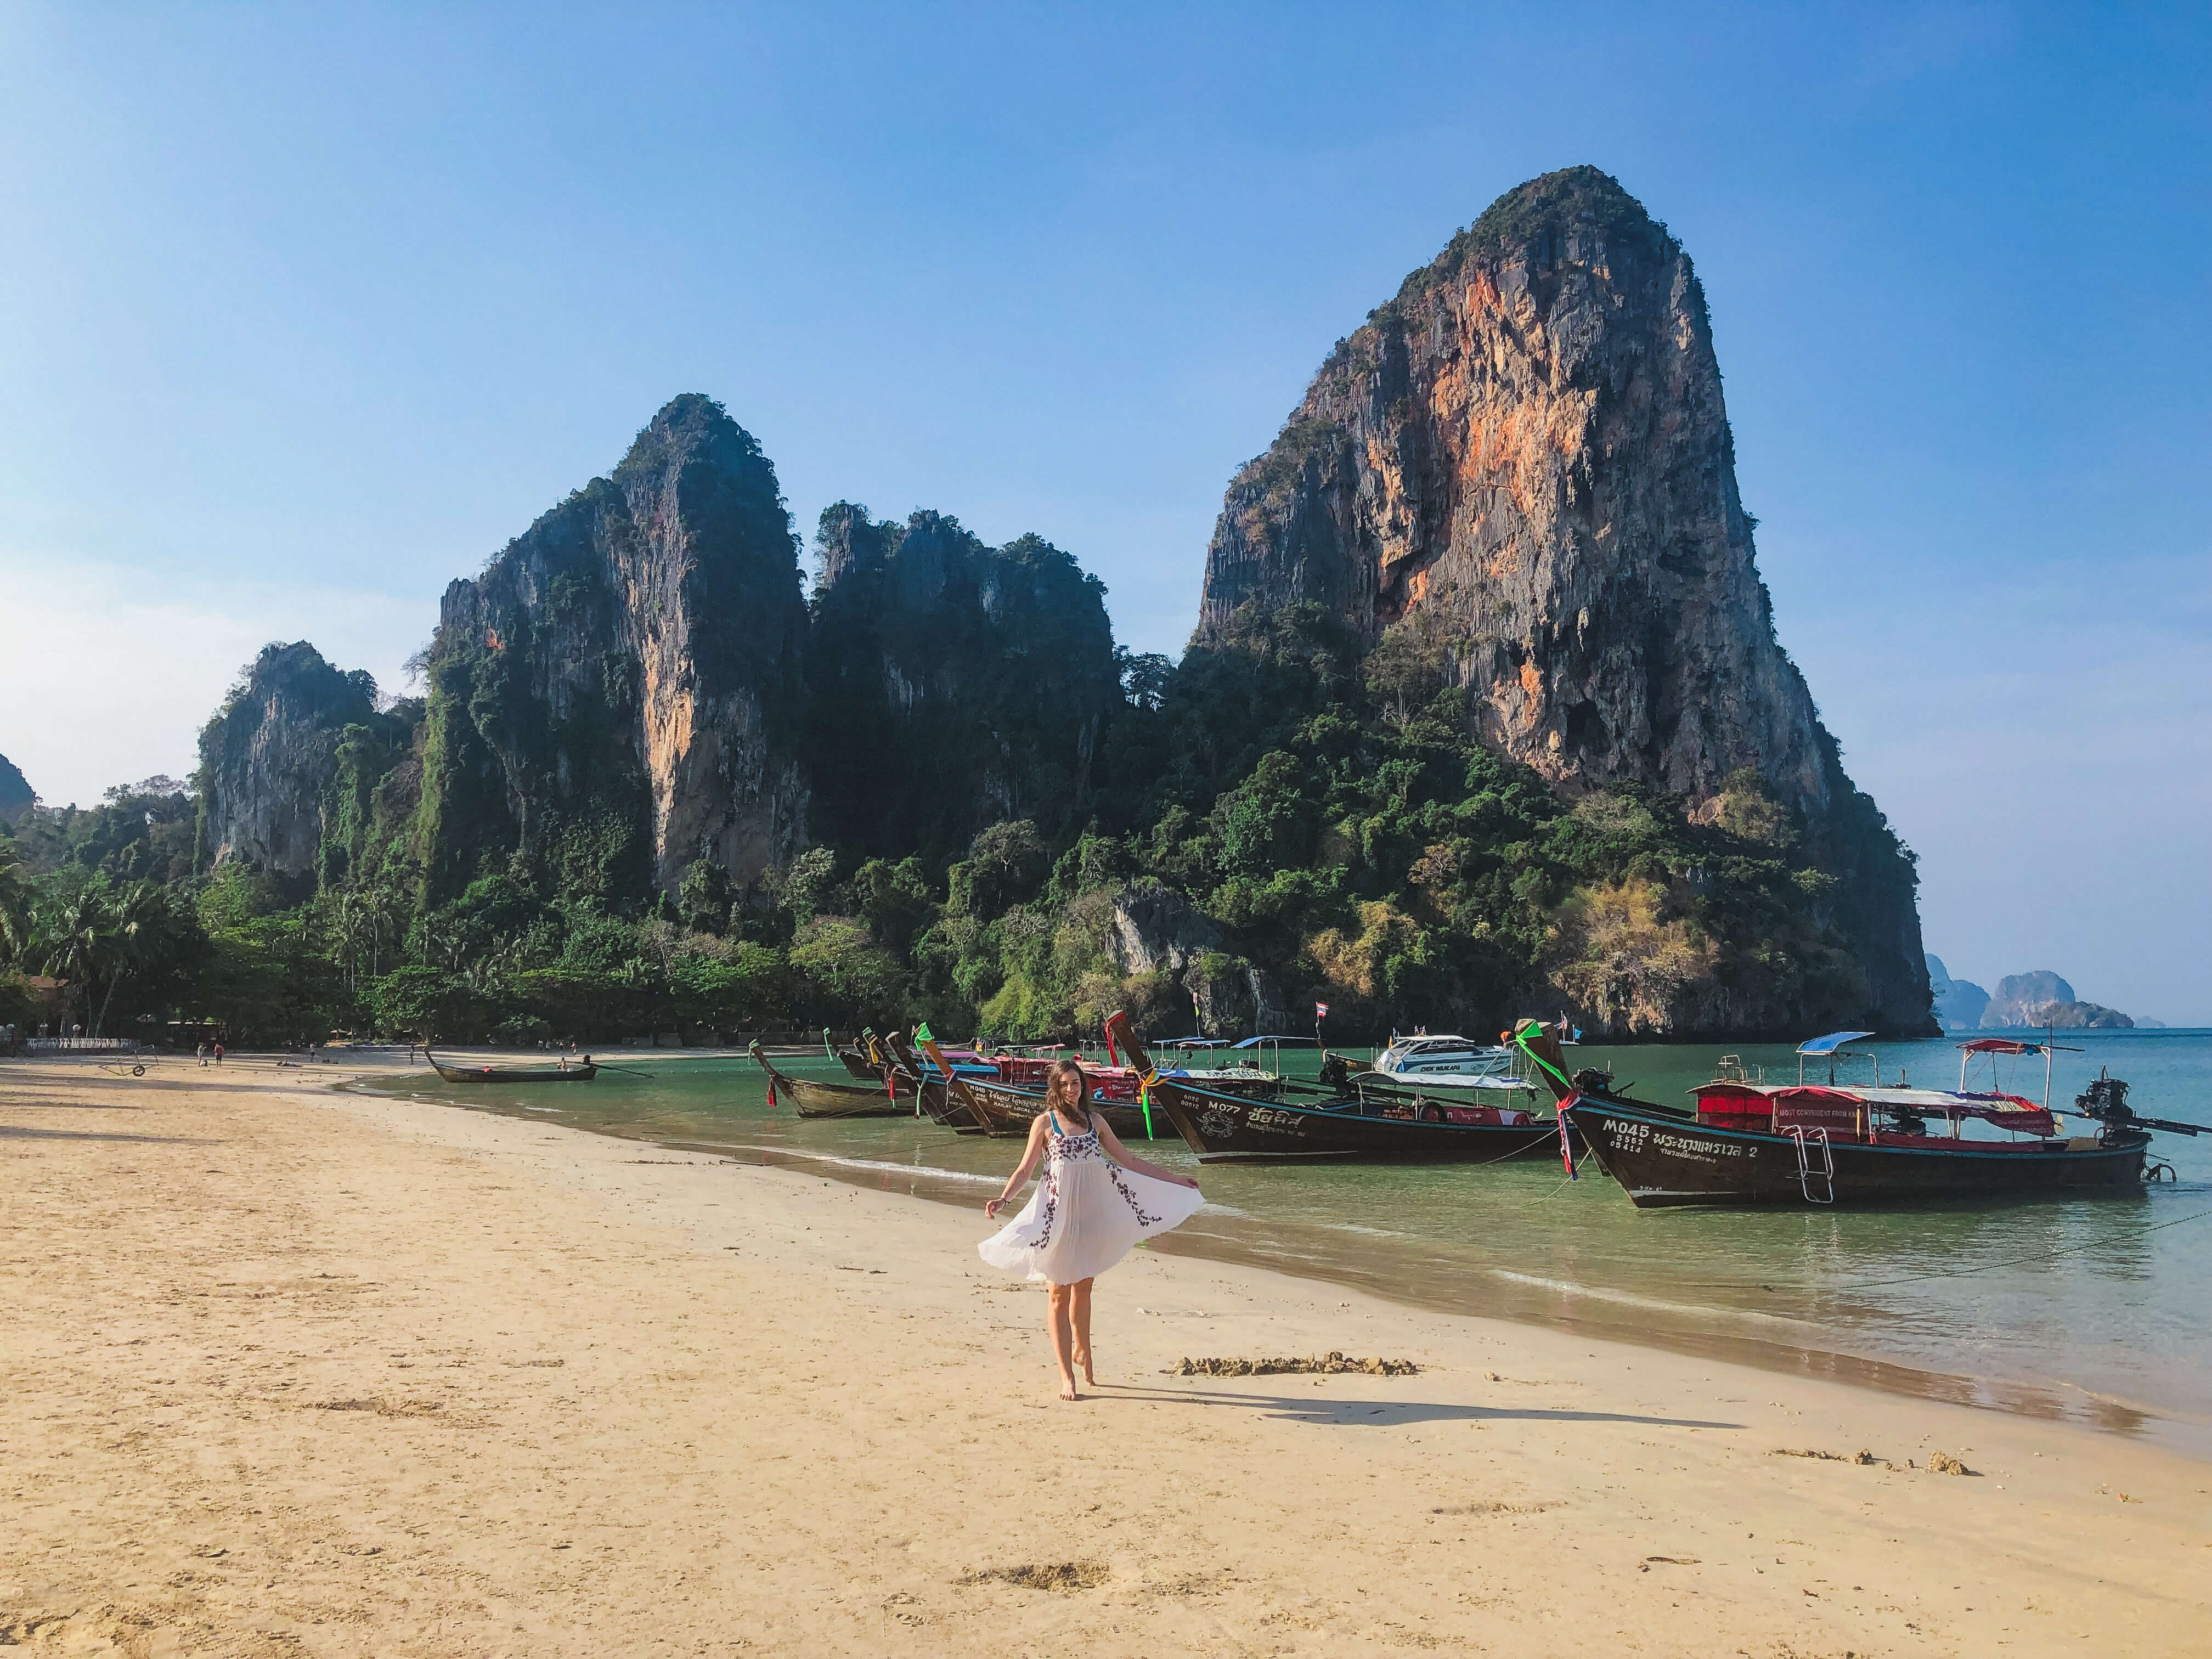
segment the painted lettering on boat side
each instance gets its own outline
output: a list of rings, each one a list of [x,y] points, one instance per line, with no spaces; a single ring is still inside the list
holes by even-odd
[[[1606,1124],[1608,1138],[1618,1149],[1632,1152],[1644,1150],[1648,1146],[1653,1151],[1680,1158],[1702,1162],[1717,1162],[1724,1158],[1740,1158],[1745,1156],[1746,1147],[1737,1143],[1694,1139],[1666,1132],[1654,1132],[1649,1124],[1613,1121]]]

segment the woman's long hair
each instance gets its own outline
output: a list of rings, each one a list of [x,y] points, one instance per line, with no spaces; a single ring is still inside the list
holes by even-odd
[[[1047,1108],[1055,1108],[1065,1115],[1077,1119],[1088,1127],[1091,1121],[1089,1083],[1082,1068],[1074,1060],[1062,1059],[1055,1064],[1047,1078]]]

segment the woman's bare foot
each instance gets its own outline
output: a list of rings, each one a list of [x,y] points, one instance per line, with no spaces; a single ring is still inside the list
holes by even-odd
[[[1081,1368],[1085,1386],[1097,1387],[1091,1356],[1086,1352],[1074,1355],[1075,1364]]]
[[[1082,1397],[1071,1379],[1064,1381],[1059,1396],[1062,1401],[1079,1401]]]

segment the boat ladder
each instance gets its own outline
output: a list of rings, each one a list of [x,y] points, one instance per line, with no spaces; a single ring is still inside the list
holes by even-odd
[[[1801,1192],[1808,1203],[1833,1204],[1834,1198],[1832,1150],[1826,1127],[1791,1127],[1789,1131],[1796,1146]],[[1819,1145],[1822,1156],[1817,1165],[1810,1159],[1808,1142]],[[1825,1194],[1815,1196],[1811,1188],[1816,1180],[1823,1183]]]

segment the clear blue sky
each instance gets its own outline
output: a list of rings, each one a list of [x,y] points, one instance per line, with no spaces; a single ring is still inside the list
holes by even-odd
[[[620,453],[669,395],[710,392],[764,443],[804,532],[831,500],[951,511],[994,541],[1034,528],[1102,574],[1124,641],[1174,653],[1192,623],[1206,539],[1226,477],[1267,442],[1328,347],[1504,188],[1577,161],[1611,171],[1688,244],[1709,290],[1748,502],[1780,623],[1853,769],[1922,855],[1928,942],[1964,977],[2052,967],[2092,999],[2177,1022],[2212,1023],[2212,22],[2206,9],[1988,6],[961,8],[11,6],[0,10],[0,743],[52,803],[190,762],[194,729],[259,642],[303,636],[389,684],[433,626],[437,592]]]

